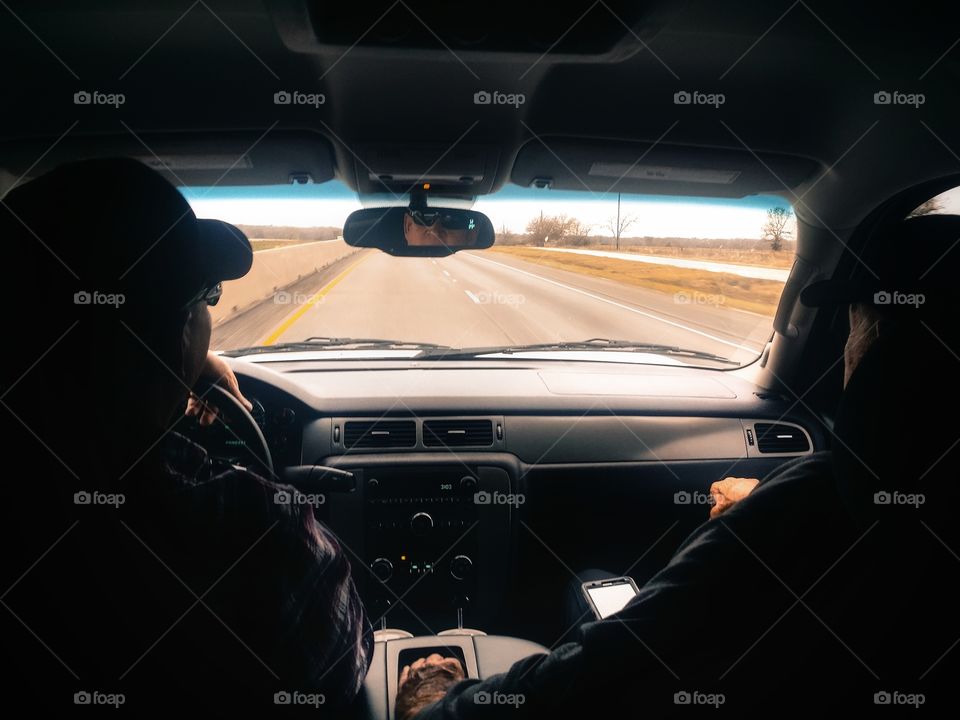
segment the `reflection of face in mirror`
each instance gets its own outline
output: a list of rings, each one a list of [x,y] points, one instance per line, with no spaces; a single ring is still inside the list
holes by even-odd
[[[431,210],[408,210],[404,216],[404,237],[409,247],[444,247],[459,249],[471,247],[476,244],[479,236],[479,227],[469,212],[450,212]]]

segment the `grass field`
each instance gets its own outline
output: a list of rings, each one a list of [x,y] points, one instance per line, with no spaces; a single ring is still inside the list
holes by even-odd
[[[776,281],[747,278],[736,275],[652,264],[595,256],[552,252],[533,247],[507,246],[494,246],[493,251],[506,254],[540,265],[607,279],[672,294],[683,293],[688,302],[699,304],[710,304],[747,310],[769,316],[774,316],[784,283]],[[706,259],[721,260],[720,256]],[[683,257],[695,257],[686,253]]]

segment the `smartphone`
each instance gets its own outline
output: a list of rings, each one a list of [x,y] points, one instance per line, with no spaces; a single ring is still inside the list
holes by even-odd
[[[582,590],[586,599],[598,619],[603,619],[623,609],[632,598],[638,594],[638,589],[631,577],[619,577],[610,579],[582,583]]]

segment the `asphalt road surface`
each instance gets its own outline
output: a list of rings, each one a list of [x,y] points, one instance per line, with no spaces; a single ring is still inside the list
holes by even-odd
[[[457,347],[573,341],[601,337],[659,343],[710,352],[747,363],[756,357],[772,333],[772,318],[726,307],[714,298],[691,293],[683,297],[543,266],[495,252],[462,252],[447,258],[396,258],[368,249],[343,260],[215,329],[212,347],[220,349],[302,340],[310,336],[369,337],[436,343]]]

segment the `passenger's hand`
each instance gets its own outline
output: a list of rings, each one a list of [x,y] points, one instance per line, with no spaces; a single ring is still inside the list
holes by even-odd
[[[399,679],[395,713],[397,720],[410,720],[426,707],[442,698],[453,685],[465,678],[465,673],[459,661],[455,658],[445,658],[435,653],[425,658],[420,658],[411,665],[403,668]]]
[[[201,376],[223,387],[241,403],[249,412],[254,407],[241,393],[236,375],[228,364],[220,356],[208,351],[204,366],[201,371]],[[219,411],[214,405],[202,400],[193,393],[189,394],[185,415],[193,417],[199,417],[200,426],[207,426],[212,424],[216,418]]]
[[[710,518],[715,518],[744,498],[759,484],[759,480],[754,478],[728,477],[720,481],[714,482],[709,489],[714,502],[710,512]]]

